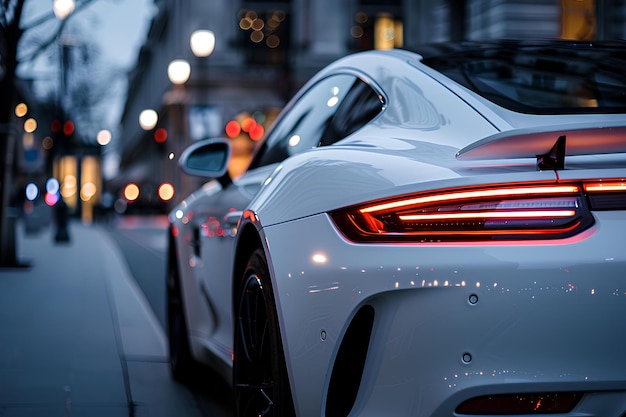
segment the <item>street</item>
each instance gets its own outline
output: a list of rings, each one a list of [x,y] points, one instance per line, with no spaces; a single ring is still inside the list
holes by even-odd
[[[128,264],[132,274],[148,301],[163,329],[167,329],[166,317],[165,282],[165,272],[167,244],[167,221],[165,216],[125,216],[116,218],[109,229],[111,235],[120,248]],[[187,387],[194,397],[203,416],[210,416],[219,417],[231,415],[230,387],[209,369],[203,369],[199,374],[198,380],[193,382]]]
[[[36,232],[26,233],[20,224],[18,228],[18,254],[23,267],[0,269],[0,411],[3,417],[55,415],[74,416],[135,416],[164,417],[173,415],[195,417],[223,417],[231,415],[229,388],[207,370],[199,369],[197,381],[187,386],[174,382],[169,374],[167,341],[164,323],[164,278],[162,269],[164,246],[158,236],[166,231],[158,221],[138,226],[126,224],[116,228],[116,223],[87,225],[74,220],[69,225],[69,242],[57,243],[54,239],[54,226],[45,226]]]

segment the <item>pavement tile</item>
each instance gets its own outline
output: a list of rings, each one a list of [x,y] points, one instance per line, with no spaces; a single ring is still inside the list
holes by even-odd
[[[191,394],[169,377],[167,345],[163,331],[130,273],[121,253],[104,228],[73,222],[69,226],[70,242],[54,243],[54,227],[48,227],[35,234],[26,234],[22,227],[18,227],[18,258],[28,263],[29,267],[0,269],[0,417],[61,416],[115,417],[120,416],[200,416]]]

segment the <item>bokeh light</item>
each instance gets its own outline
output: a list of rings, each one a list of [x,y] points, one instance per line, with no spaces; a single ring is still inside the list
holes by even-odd
[[[145,109],[140,113],[139,118],[139,122],[142,129],[146,130],[150,130],[155,127],[158,121],[158,115],[156,111],[151,109]]]
[[[69,174],[64,177],[63,182],[61,189],[61,194],[64,198],[68,198],[74,196],[77,191],[77,178],[73,175]]]
[[[167,71],[169,80],[174,84],[178,85],[183,84],[188,80],[190,76],[191,68],[190,63],[183,59],[176,59],[171,61],[168,67]]]
[[[251,117],[245,117],[241,123],[241,129],[245,132],[250,132],[251,129],[256,125],[256,121]]]
[[[63,123],[63,132],[65,136],[70,136],[74,133],[75,129],[75,126],[73,122],[69,120]]]
[[[254,30],[250,35],[250,38],[252,42],[257,43],[259,43],[263,41],[265,35],[264,35],[262,31],[258,30]]]
[[[37,123],[35,119],[33,118],[28,118],[24,123],[24,131],[28,133],[33,133],[37,128]]]
[[[173,185],[167,182],[163,182],[159,187],[158,190],[158,194],[160,199],[166,202],[171,200],[174,196],[174,189]]]
[[[28,110],[28,108],[26,104],[24,103],[20,103],[16,105],[15,110],[15,115],[20,118],[26,115]]]
[[[195,56],[202,57],[206,57],[210,55],[213,51],[215,46],[215,35],[213,31],[207,30],[197,30],[192,33],[190,40],[190,46]]]
[[[53,148],[54,144],[54,143],[53,139],[49,136],[46,136],[42,141],[42,146],[45,150],[49,150]]]
[[[273,35],[268,36],[266,40],[266,44],[268,47],[273,49],[278,47],[280,44],[280,39],[277,35],[271,34]]]
[[[55,178],[49,178],[46,182],[46,190],[48,193],[55,194],[59,192],[60,186],[59,181]]]
[[[44,199],[45,203],[49,206],[54,206],[59,200],[59,196],[58,194],[46,193]]]
[[[96,185],[92,182],[88,182],[84,184],[83,185],[81,189],[80,196],[81,200],[85,201],[85,202],[90,200],[95,194],[96,196],[97,189]]]
[[[129,183],[124,189],[123,193],[124,197],[127,201],[134,201],[139,198],[140,191],[139,187],[137,184],[133,183]]]
[[[249,137],[253,140],[257,141],[261,139],[265,133],[263,125],[259,124],[255,124],[252,128],[249,133]]]
[[[226,135],[230,138],[234,138],[238,136],[241,132],[241,125],[236,120],[232,120],[227,123],[225,127],[225,131]]]
[[[39,188],[36,184],[32,183],[29,183],[26,187],[25,192],[27,200],[32,201],[36,200],[39,195]]]
[[[102,146],[106,146],[110,143],[112,139],[112,135],[110,131],[105,129],[104,130],[100,130],[97,135],[97,143]]]
[[[168,134],[166,129],[164,128],[158,128],[154,133],[154,140],[158,143],[163,143],[167,140]]]

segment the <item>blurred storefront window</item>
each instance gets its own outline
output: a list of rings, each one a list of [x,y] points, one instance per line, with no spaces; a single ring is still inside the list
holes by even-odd
[[[569,40],[592,40],[596,38],[596,6],[594,0],[561,0],[561,10],[562,14],[561,23],[562,23],[561,38]]]
[[[290,1],[283,1],[272,4],[248,1],[245,8],[240,11],[237,16],[242,49],[246,52],[246,60],[248,64],[277,66],[285,65],[287,61],[287,55],[291,46],[291,34]]]
[[[399,17],[402,13],[402,2],[398,0],[387,1],[367,0],[361,0],[358,5],[358,9],[354,15],[350,32],[352,39],[352,49],[359,51],[361,50],[403,48],[403,20]]]

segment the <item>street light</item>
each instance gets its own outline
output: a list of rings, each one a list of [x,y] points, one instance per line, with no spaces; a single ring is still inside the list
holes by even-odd
[[[53,6],[53,10],[55,15],[58,19],[63,20],[69,16],[74,10],[75,6],[75,0],[54,0]]]
[[[190,44],[193,54],[197,57],[205,57],[209,56],[213,52],[215,45],[215,35],[213,31],[207,30],[197,30],[192,33],[190,40]]]
[[[156,111],[151,109],[146,109],[141,112],[139,116],[139,122],[142,129],[146,130],[150,130],[155,127],[158,121],[158,115]]]
[[[190,76],[191,68],[189,62],[183,59],[174,59],[168,66],[168,78],[173,84],[180,85],[184,84],[188,80]]]

